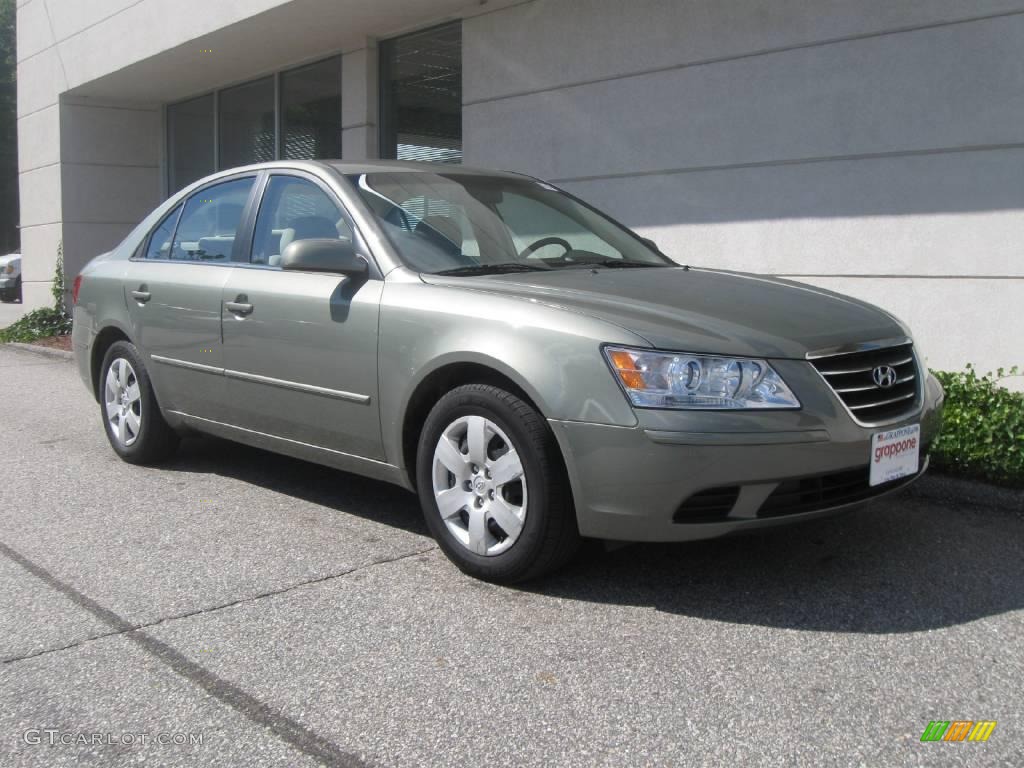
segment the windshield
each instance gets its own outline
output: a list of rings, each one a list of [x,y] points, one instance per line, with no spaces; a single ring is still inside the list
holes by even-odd
[[[532,180],[443,173],[389,171],[348,176],[406,264],[421,273],[461,275],[574,268],[668,267],[676,265],[636,236],[584,204],[546,184]]]

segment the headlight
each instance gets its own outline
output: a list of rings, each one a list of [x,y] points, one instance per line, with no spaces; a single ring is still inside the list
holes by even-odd
[[[13,264],[7,264],[4,268],[4,272],[8,274],[12,274],[14,272],[14,268]]]
[[[605,347],[604,352],[609,365],[635,407],[649,408],[694,409],[751,409],[800,408],[800,402],[773,368],[765,360],[729,358],[681,353],[650,351],[617,347]]]

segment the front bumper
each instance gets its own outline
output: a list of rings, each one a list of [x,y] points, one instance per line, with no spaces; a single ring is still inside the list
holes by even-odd
[[[771,415],[688,413],[690,430],[666,429],[660,414],[638,414],[641,423],[631,428],[554,420],[550,422],[565,457],[574,496],[580,533],[584,536],[621,541],[680,541],[713,538],[747,530],[796,522],[863,505],[867,500],[901,488],[923,473],[928,465],[925,450],[940,430],[943,395],[940,385],[929,375],[919,411],[891,425],[874,429],[859,426],[837,405],[816,411],[822,416]],[[913,423],[921,423],[922,459],[918,475],[875,488],[866,488],[872,433]],[[691,498],[704,491],[707,498],[725,499],[725,505],[713,515],[693,514]],[[846,495],[828,492],[829,483],[855,491],[861,470],[865,488]],[[778,500],[795,500],[792,508],[779,508]],[[749,418],[748,431],[741,431],[744,417]]]
[[[7,290],[12,290],[16,288],[18,279],[16,275],[15,277],[0,277],[0,290],[6,291]]]

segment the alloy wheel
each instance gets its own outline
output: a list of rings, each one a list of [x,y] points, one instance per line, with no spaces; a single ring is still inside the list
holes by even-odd
[[[105,395],[106,416],[112,433],[121,445],[127,447],[133,445],[139,437],[142,417],[141,406],[141,393],[137,376],[129,361],[124,358],[116,358],[111,362],[106,375],[104,391]]]

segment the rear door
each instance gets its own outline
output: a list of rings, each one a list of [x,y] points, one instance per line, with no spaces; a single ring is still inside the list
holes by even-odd
[[[235,263],[248,258],[247,247],[234,241],[255,186],[256,175],[250,174],[221,180],[197,191],[163,219],[133,258],[127,273],[125,292],[135,340],[152,362],[148,369],[164,408],[213,419],[222,410],[226,396],[221,328],[221,293]]]
[[[372,265],[369,279],[357,280],[339,274],[281,271],[280,255],[291,241],[313,238],[354,239],[359,252],[368,253],[356,234],[350,217],[328,186],[313,175],[289,171],[273,171],[267,180],[253,230],[251,264],[233,269],[223,290],[224,365],[227,375],[231,422],[247,429],[356,456],[382,460],[383,454],[377,396],[377,348],[379,305],[383,284]]]

